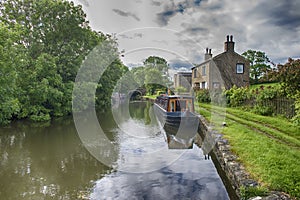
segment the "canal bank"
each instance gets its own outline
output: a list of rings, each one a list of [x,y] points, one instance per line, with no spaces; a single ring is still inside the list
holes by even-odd
[[[238,157],[232,153],[230,144],[220,133],[212,129],[209,124],[203,116],[199,115],[199,122],[198,132],[202,139],[208,141],[214,141],[209,153],[227,190],[232,199],[250,199],[247,197],[251,191],[255,191],[259,187],[259,183],[251,178],[249,173],[245,169],[243,165],[238,161]],[[288,195],[280,192],[275,191],[264,197],[257,196],[249,198],[257,200],[259,199],[272,200],[280,200],[284,199],[286,200],[290,199]]]

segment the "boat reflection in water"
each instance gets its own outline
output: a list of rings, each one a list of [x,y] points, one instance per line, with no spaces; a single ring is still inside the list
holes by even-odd
[[[157,97],[154,104],[154,111],[156,115],[158,121],[165,134],[169,149],[186,149],[193,148],[193,144],[195,140],[199,141],[199,137],[197,133],[199,124],[199,120],[198,116],[194,112],[194,97],[190,96],[170,95],[172,96],[162,95]]]

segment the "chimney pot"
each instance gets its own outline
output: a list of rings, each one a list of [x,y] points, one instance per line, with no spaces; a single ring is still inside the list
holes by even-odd
[[[210,59],[211,57],[212,59],[211,49],[207,48],[206,47],[206,52],[204,56],[204,59],[205,61]]]
[[[225,52],[231,51],[229,52],[234,52],[234,46],[235,42],[233,42],[233,37],[234,36],[230,35],[231,36],[227,35],[227,40],[224,44],[224,48]],[[230,40],[229,42],[229,38],[230,36]]]

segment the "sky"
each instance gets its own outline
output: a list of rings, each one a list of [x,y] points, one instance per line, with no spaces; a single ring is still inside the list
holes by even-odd
[[[171,66],[177,69],[184,67],[188,69],[194,64],[199,64],[203,61],[206,47],[212,49],[213,56],[224,52],[224,44],[227,35],[233,35],[233,40],[235,43],[235,51],[240,54],[250,49],[265,52],[271,61],[276,64],[280,63],[284,65],[289,57],[294,58],[300,58],[300,0],[249,0],[245,1],[231,0],[111,0],[75,0],[74,3],[82,5],[93,30],[100,31],[104,33],[115,35],[118,40],[119,50],[124,52],[121,58],[125,65],[130,67],[140,65],[149,56],[159,56],[165,58]]]

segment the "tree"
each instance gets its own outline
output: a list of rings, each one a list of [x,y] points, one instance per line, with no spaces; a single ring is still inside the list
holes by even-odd
[[[144,65],[147,67],[152,67],[157,68],[160,72],[167,73],[168,68],[167,61],[163,58],[156,56],[150,56],[144,61]]]
[[[5,119],[14,117],[23,118],[28,117],[36,121],[47,120],[54,116],[60,116],[69,114],[72,110],[72,94],[76,75],[83,62],[93,49],[106,41],[111,44],[108,48],[112,48],[111,50],[117,52],[117,44],[115,39],[109,35],[105,35],[100,32],[92,31],[81,6],[75,6],[73,2],[65,0],[2,0],[0,3],[0,23],[7,28],[1,30],[1,34],[6,42],[0,45],[4,47],[5,52],[1,55],[1,67],[0,72],[9,76],[0,79],[2,96],[13,108],[5,106],[5,110],[11,110],[5,114]],[[101,82],[97,85],[99,98],[97,102],[100,105],[109,105],[111,93],[113,87],[119,77],[126,71],[126,67],[118,59],[110,65]],[[8,89],[2,89],[3,88],[9,88],[15,92],[7,93]],[[18,33],[18,38],[9,33]]]
[[[297,124],[300,124],[300,59],[295,60],[291,58],[289,58],[287,63],[283,65],[278,65],[278,78],[281,82],[285,91],[286,91],[287,95],[295,99],[296,115],[294,119]]]
[[[80,6],[75,6],[74,3],[64,0],[3,0],[1,3],[1,21],[11,27],[19,26],[24,30],[19,42],[22,44],[28,49],[30,57],[34,60],[44,53],[46,53],[56,58],[56,63],[58,72],[63,79],[63,82],[74,81],[75,78],[82,61],[92,48],[105,39],[104,35],[92,31],[86,19],[86,15]]]
[[[5,124],[10,122],[11,118],[19,112],[20,107],[20,103],[16,97],[17,89],[16,83],[18,75],[16,71],[17,66],[23,64],[19,56],[23,53],[19,50],[19,45],[13,43],[19,36],[18,32],[11,30],[6,26],[0,23],[0,103],[0,124]]]
[[[139,87],[143,87],[145,84],[145,67],[141,66],[140,67],[136,67],[131,70],[132,73],[135,81],[138,85]]]
[[[117,84],[118,81],[122,76],[124,74],[128,71],[128,68],[120,61],[122,60],[117,59],[116,61],[115,59],[103,74],[98,85],[96,95],[96,103],[97,107],[103,109],[103,108],[107,108],[110,104],[111,98],[111,94],[113,93],[114,89]]]
[[[244,57],[250,61],[250,77],[253,79],[255,83],[258,83],[260,78],[266,75],[267,75],[268,71],[272,69],[271,68],[270,65],[267,64],[271,62],[265,53],[266,52],[252,50],[248,50],[242,54]]]
[[[279,79],[282,83],[284,87],[288,94],[289,94],[292,96],[296,94],[298,92],[300,92],[300,59],[297,59],[295,60],[291,58],[289,58],[287,63],[283,65],[278,65],[278,77]]]
[[[146,68],[145,75],[145,85],[148,93],[152,95],[157,90],[163,90],[165,91],[167,87],[166,82],[165,82],[161,72],[158,69],[154,68]]]

